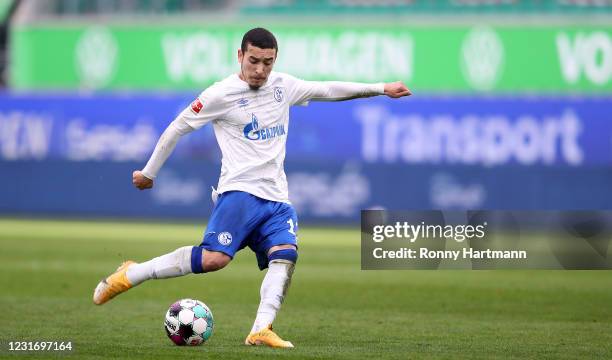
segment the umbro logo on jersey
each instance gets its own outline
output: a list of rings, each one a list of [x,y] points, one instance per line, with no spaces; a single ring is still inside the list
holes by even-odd
[[[265,140],[273,138],[280,136],[286,135],[286,132],[284,124],[275,125],[275,126],[267,128],[259,129],[259,125],[257,117],[253,113],[251,122],[244,127],[243,132],[245,137],[250,140]]]
[[[249,101],[248,99],[242,98],[240,99],[235,103],[240,107],[243,107],[248,105]]]
[[[190,106],[193,113],[197,114],[202,110],[203,106],[203,105],[199,98],[196,98],[191,104]]]

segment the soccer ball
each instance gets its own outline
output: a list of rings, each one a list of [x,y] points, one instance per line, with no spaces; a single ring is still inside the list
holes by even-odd
[[[212,313],[208,307],[201,301],[192,299],[182,299],[172,304],[165,315],[165,330],[168,336],[175,344],[180,346],[185,345],[193,346],[200,345],[211,337],[213,330],[214,322]]]

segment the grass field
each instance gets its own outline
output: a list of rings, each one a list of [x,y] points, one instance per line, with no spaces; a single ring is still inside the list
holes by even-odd
[[[44,357],[101,358],[229,359],[270,358],[396,359],[419,358],[472,359],[476,358],[559,359],[612,358],[612,271],[361,271],[359,263],[359,234],[357,230],[315,228],[302,227],[300,231],[300,257],[288,297],[275,323],[278,333],[295,344],[296,349],[286,350],[246,347],[242,343],[252,323],[259,299],[259,285],[264,273],[257,271],[254,255],[248,250],[241,252],[229,267],[216,273],[148,282],[101,307],[94,306],[91,301],[92,292],[99,279],[111,271],[124,259],[144,260],[199,241],[204,224],[180,224],[19,220],[0,219],[0,299],[2,322],[0,358]],[[206,345],[194,348],[173,346],[163,331],[163,318],[169,304],[185,296],[199,299],[210,305],[215,317],[215,333]],[[8,351],[8,341],[48,340],[73,341],[72,353],[17,353]]]

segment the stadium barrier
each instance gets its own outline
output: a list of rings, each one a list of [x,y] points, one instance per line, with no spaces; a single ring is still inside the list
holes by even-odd
[[[566,168],[524,168],[502,167],[491,169],[468,167],[407,166],[378,164],[361,166],[351,163],[309,164],[294,162],[287,166],[291,200],[298,212],[300,220],[311,222],[354,223],[359,220],[359,210],[368,208],[407,209],[489,209],[548,210],[609,209],[612,197],[609,185],[612,178],[612,170],[604,168],[589,168],[578,171]],[[141,192],[132,187],[131,174],[134,169],[141,167],[143,163],[125,162],[72,162],[64,160],[40,161],[0,161],[0,214],[7,216],[21,216],[142,217],[193,219],[206,219],[211,212],[210,187],[216,186],[219,165],[204,161],[171,161],[163,170],[156,182],[154,190]]]
[[[360,209],[373,208],[404,209],[510,209],[543,210],[608,209],[611,202],[612,159],[611,144],[612,125],[608,118],[612,98],[534,97],[417,97],[398,101],[382,98],[335,103],[313,103],[306,107],[293,107],[290,125],[286,165],[291,198],[302,219],[308,221],[353,222],[358,219]],[[205,218],[211,211],[210,186],[216,186],[220,167],[218,148],[210,125],[184,137],[160,174],[153,191],[139,192],[131,186],[131,171],[143,166],[162,131],[178,112],[193,100],[191,95],[152,96],[148,95],[5,95],[0,101],[0,213],[15,214]]]

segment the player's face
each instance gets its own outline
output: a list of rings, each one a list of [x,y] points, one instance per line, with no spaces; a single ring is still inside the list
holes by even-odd
[[[248,83],[249,87],[254,90],[258,89],[265,84],[272,70],[276,56],[276,49],[264,49],[248,44],[247,49],[244,54],[240,48],[238,51],[238,58],[241,68],[240,78]]]

